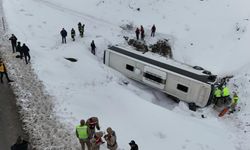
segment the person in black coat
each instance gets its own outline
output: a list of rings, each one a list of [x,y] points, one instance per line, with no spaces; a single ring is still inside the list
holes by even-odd
[[[132,140],[131,141],[129,144],[131,148],[130,150],[139,150],[138,145],[134,142],[136,141]]]
[[[17,42],[17,39],[15,35],[13,33],[12,36],[8,39],[11,41],[13,53],[15,53],[16,46]]]
[[[20,53],[20,59],[24,58],[23,57],[23,52],[21,44],[21,42],[17,42],[16,51]]]
[[[27,65],[28,63],[29,62],[30,62],[31,57],[30,59],[29,49],[25,44],[24,42],[22,47],[23,48],[21,48],[24,55],[25,61]],[[28,59],[27,60],[27,58],[28,58]]]
[[[136,35],[136,39],[139,40],[139,36],[140,32],[139,28],[136,28],[136,32],[135,30]]]
[[[154,24],[151,29],[151,36],[154,37],[155,36],[156,28]]]
[[[66,43],[66,41],[67,31],[63,28],[60,33],[62,37],[62,43]]]
[[[11,150],[28,150],[28,146],[29,142],[25,141],[20,135],[17,139],[16,143],[15,144],[11,146]]]
[[[74,28],[72,28],[71,33],[71,37],[74,42],[75,40],[75,33],[76,35]]]
[[[96,47],[94,41],[95,40],[92,40],[91,45],[91,52],[94,56],[95,55],[95,51]]]
[[[78,30],[81,37],[81,35],[82,25],[80,21],[78,24]]]
[[[141,35],[141,39],[144,40],[145,34],[143,26],[141,24],[141,30],[140,28]]]

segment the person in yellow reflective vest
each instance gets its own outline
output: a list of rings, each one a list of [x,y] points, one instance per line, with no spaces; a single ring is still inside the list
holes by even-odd
[[[214,92],[214,101],[215,105],[219,105],[218,106],[221,104],[222,92],[221,87],[217,87]]]
[[[223,86],[222,93],[222,97],[224,100],[224,104],[230,105],[231,104],[230,91],[228,87],[227,86]]]
[[[238,95],[235,93],[234,94],[232,100],[232,102],[230,108],[231,109],[230,112],[231,113],[235,112],[237,110],[235,109],[238,103],[239,99]]]
[[[85,144],[87,145],[87,149],[90,150],[91,150],[90,136],[90,132],[89,127],[85,124],[85,120],[81,120],[80,123],[80,125],[76,126],[76,135],[79,140],[80,144],[81,144],[82,150],[85,150]]]
[[[7,79],[8,82],[13,82],[13,81],[9,79],[6,68],[1,58],[0,59],[0,75],[1,83],[3,83],[3,75],[5,75]]]

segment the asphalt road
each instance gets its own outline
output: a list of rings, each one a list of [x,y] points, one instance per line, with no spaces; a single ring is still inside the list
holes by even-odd
[[[22,129],[21,126],[21,120],[20,122],[19,117],[18,110],[16,104],[16,100],[15,95],[14,95],[10,85],[7,82],[5,76],[4,77],[4,83],[0,83],[0,150],[10,150],[11,145],[13,145],[19,135],[23,135]],[[3,14],[2,4],[2,0],[0,0],[0,20],[1,18],[0,25],[0,38],[2,38],[3,32],[2,20]],[[1,52],[3,50],[1,49],[0,49]],[[4,44],[2,43],[0,43],[0,44]]]
[[[18,135],[22,135],[21,122],[19,119],[19,115],[17,111],[16,100],[11,88],[7,81],[5,80],[4,84],[0,83],[0,150],[6,150],[10,149],[11,145],[15,142]]]

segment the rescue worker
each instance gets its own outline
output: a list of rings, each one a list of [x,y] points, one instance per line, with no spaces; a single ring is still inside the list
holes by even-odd
[[[98,130],[100,130],[99,121],[97,117],[90,117],[87,121],[86,123],[88,126],[90,130],[90,136],[92,137],[93,136],[95,132],[95,128]]]
[[[20,53],[20,59],[24,58],[23,57],[23,51],[21,46],[21,42],[17,42],[16,51]]]
[[[22,51],[25,59],[26,64],[28,64],[28,61],[29,63],[31,58],[29,52],[30,50],[29,49],[25,44],[24,42],[21,48]]]
[[[60,33],[62,37],[62,43],[65,43],[66,45],[66,40],[67,32],[63,27]]]
[[[82,25],[80,21],[78,24],[78,28],[79,34],[80,36],[81,34]]]
[[[231,103],[230,92],[228,87],[224,85],[222,89],[222,97],[224,101],[224,105],[225,104],[229,105]]]
[[[141,36],[141,40],[144,40],[145,34],[143,26],[141,24],[141,30],[140,28]]]
[[[93,137],[90,141],[91,145],[91,150],[100,150],[100,145],[104,143],[102,139],[103,133],[104,132],[96,132]]]
[[[13,53],[15,53],[17,41],[17,38],[16,37],[13,33],[9,39],[11,42]]]
[[[140,32],[139,28],[136,28],[136,32],[135,30],[136,35],[136,39],[139,40],[139,36]]]
[[[85,25],[86,24],[82,24],[82,37],[84,35]]]
[[[222,97],[222,92],[221,87],[218,86],[215,90],[214,93],[214,101],[215,105],[220,106],[222,105],[222,101],[221,103]]]
[[[9,79],[6,68],[1,58],[0,59],[0,79],[2,84],[3,82],[3,75],[5,75],[7,79],[8,82],[13,82],[13,81]]]
[[[107,133],[104,137],[105,141],[106,139],[107,144],[107,148],[110,150],[116,150],[118,147],[118,145],[116,141],[117,138],[116,137],[115,131],[113,131],[111,127],[109,127],[106,129]]]
[[[130,150],[139,150],[138,145],[134,142],[136,141],[132,140],[131,141],[129,144],[131,148]]]
[[[74,28],[72,28],[71,31],[71,37],[74,42],[75,40],[75,33],[76,35]]]
[[[11,146],[11,150],[28,150],[28,146],[29,142],[25,140],[20,136],[17,138],[17,140],[15,144]]]
[[[230,109],[230,113],[232,113],[236,111],[236,109],[235,109],[238,103],[239,99],[238,95],[236,94],[238,93],[234,93],[232,100],[232,103],[230,107],[231,111]]]
[[[154,37],[155,36],[156,28],[154,24],[151,29],[151,37]]]
[[[82,39],[83,37],[83,27],[81,26],[80,30],[79,28],[80,36]]]
[[[91,46],[91,52],[94,56],[95,55],[95,51],[96,47],[94,41],[93,39],[90,46]]]
[[[90,137],[89,134],[90,133],[89,128],[85,123],[85,120],[81,120],[80,123],[80,125],[76,126],[76,135],[79,140],[80,144],[81,144],[82,150],[85,150],[85,144],[87,145],[87,149],[90,150],[91,150],[91,146],[89,138]]]

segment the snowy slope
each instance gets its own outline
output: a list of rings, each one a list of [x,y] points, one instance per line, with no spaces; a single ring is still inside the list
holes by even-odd
[[[250,78],[248,42],[250,38],[248,33],[250,12],[248,8],[250,2],[243,0],[236,1],[230,0],[179,1],[169,0],[134,0],[73,0],[69,1],[65,0],[4,0],[5,13],[9,28],[9,33],[15,33],[19,40],[26,43],[31,48],[32,64],[35,72],[46,87],[46,91],[55,99],[55,109],[56,115],[62,123],[67,124],[69,134],[74,142],[63,141],[61,147],[68,144],[73,150],[80,147],[74,134],[74,126],[78,124],[80,119],[86,119],[91,116],[99,116],[102,131],[111,126],[115,130],[118,137],[118,142],[120,149],[129,149],[128,142],[133,138],[142,150],[164,149],[181,150],[179,149],[208,150],[226,149],[231,150],[250,150],[247,141],[250,141],[249,124],[249,108],[250,103],[247,99],[250,87],[248,83]],[[129,80],[117,72],[102,64],[103,50],[110,44],[124,43],[122,36],[125,34],[119,26],[129,23],[138,26],[142,24],[146,29],[146,37],[153,23],[157,26],[157,36],[170,38],[173,47],[174,59],[192,65],[198,65],[206,68],[216,74],[223,75],[232,74],[236,76],[230,82],[231,88],[236,90],[236,84],[241,101],[240,105],[242,109],[239,113],[223,118],[217,118],[217,114],[210,107],[201,109],[197,112],[190,112],[184,103],[174,104],[161,93],[132,81],[127,86],[121,84],[121,80]],[[86,31],[83,40],[78,35],[75,43],[68,37],[68,44],[62,45],[59,33],[63,27],[69,32],[73,26],[76,30],[78,21],[85,23]],[[89,50],[90,41],[94,39],[97,46],[97,56],[93,56]],[[64,57],[73,57],[78,59],[77,63],[68,62]],[[56,142],[46,147],[58,146]],[[126,32],[127,35],[133,36],[134,32]],[[201,118],[200,114],[205,114],[206,118]],[[135,10],[140,7],[140,11]]]

